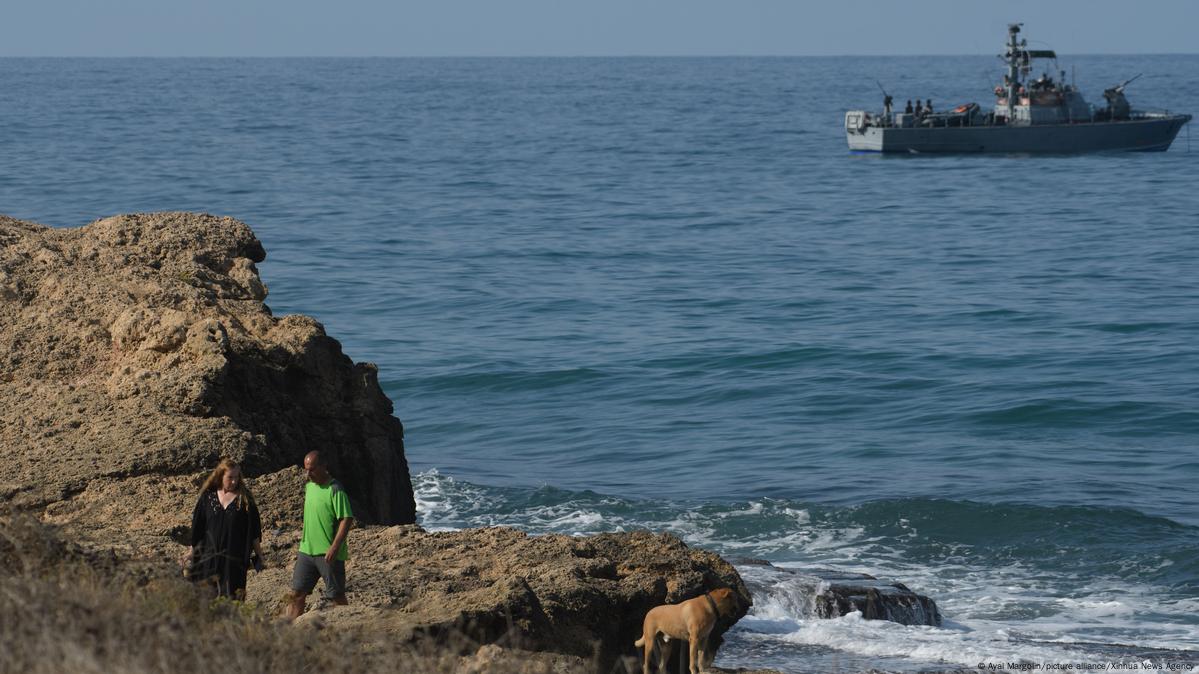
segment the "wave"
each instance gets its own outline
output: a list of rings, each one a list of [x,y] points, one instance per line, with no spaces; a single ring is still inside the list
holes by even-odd
[[[1174,428],[1178,432],[1184,432],[1188,429],[1199,429],[1199,414],[1179,403],[1167,401],[1099,400],[1064,397],[1039,399],[971,413],[966,416],[967,421],[983,426],[1004,426],[1016,428],[1040,427],[1065,429],[1092,428],[1096,426],[1115,427],[1150,423],[1155,426]]]
[[[922,564],[968,563],[995,566],[1017,563],[1037,567],[1041,572],[1068,573],[1115,579],[1136,578],[1199,594],[1199,560],[1192,552],[1199,547],[1199,528],[1125,507],[1059,506],[918,498],[879,500],[844,506],[765,498],[730,503],[677,500],[642,500],[558,488],[486,487],[463,482],[433,470],[418,474],[413,480],[423,523],[432,529],[507,524],[539,533],[585,534],[643,528],[671,531],[688,540],[723,553],[777,560],[809,559],[822,562],[851,562],[864,554]]]
[[[424,378],[418,382],[405,382],[409,385],[416,383],[425,391],[443,393],[457,391],[508,393],[519,391],[543,391],[595,382],[613,375],[587,366],[536,371],[510,369],[504,370],[482,369]]]

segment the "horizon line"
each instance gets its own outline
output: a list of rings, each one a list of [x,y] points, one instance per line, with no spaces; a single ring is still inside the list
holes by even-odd
[[[239,59],[467,59],[669,59],[718,58],[725,59],[748,58],[907,58],[992,56],[980,53],[913,53],[797,54],[576,54],[572,55],[556,54],[530,54],[508,55],[485,54],[401,55],[313,55],[151,55],[137,54],[115,55],[8,55],[0,54],[0,59]],[[1059,56],[1074,57],[1107,56],[1199,56],[1199,52],[1167,51],[1163,52],[1059,52]]]

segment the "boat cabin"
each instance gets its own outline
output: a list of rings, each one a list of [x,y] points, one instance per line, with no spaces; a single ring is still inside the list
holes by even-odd
[[[1075,85],[1065,83],[1065,72],[1057,69],[1056,54],[1051,50],[1027,50],[1027,40],[1018,39],[1021,24],[1010,24],[1007,51],[1002,57],[1008,66],[1003,83],[995,87],[996,101],[994,112],[996,123],[1012,125],[1027,125],[1058,124],[1091,121],[1094,113],[1092,106],[1088,104]],[[1036,59],[1053,60],[1054,71],[1059,73],[1060,77],[1057,81],[1045,71],[1035,80],[1029,80]]]

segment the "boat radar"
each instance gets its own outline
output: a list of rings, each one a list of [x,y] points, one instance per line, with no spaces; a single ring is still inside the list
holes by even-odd
[[[1072,153],[1114,151],[1165,151],[1192,116],[1161,111],[1139,111],[1132,108],[1123,92],[1141,73],[1102,92],[1107,105],[1098,109],[1088,103],[1074,84],[1065,83],[1065,72],[1057,69],[1056,53],[1051,50],[1032,50],[1020,36],[1022,24],[1009,24],[1005,52],[1000,55],[1006,66],[1003,81],[994,88],[995,104],[991,112],[984,112],[977,103],[967,103],[937,114],[927,110],[892,112],[889,105],[879,114],[856,109],[845,114],[845,128],[849,149],[857,151],[915,153]],[[1037,79],[1030,78],[1037,60],[1053,60],[1053,71],[1043,70]],[[1048,72],[1058,74],[1056,81]]]

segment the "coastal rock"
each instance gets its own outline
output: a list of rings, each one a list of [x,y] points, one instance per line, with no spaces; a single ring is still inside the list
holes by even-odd
[[[739,564],[748,586],[755,596],[766,597],[783,604],[792,615],[819,618],[834,618],[857,611],[867,620],[887,620],[906,625],[941,626],[942,617],[935,601],[926,596],[913,592],[902,583],[883,581],[869,575],[822,569],[797,570],[774,566],[762,560],[742,560]]]
[[[262,301],[268,292],[255,269],[266,253],[248,226],[234,219],[194,213],[155,213],[109,217],[78,228],[52,228],[0,216],[0,455],[9,469],[0,487],[0,500],[19,507],[40,508],[85,491],[95,481],[125,480],[139,476],[189,476],[228,456],[243,461],[249,475],[269,474],[299,463],[306,451],[321,449],[350,494],[357,514],[366,522],[394,524],[415,522],[415,508],[403,446],[403,431],[378,383],[375,366],[351,361],[317,321],[304,316],[275,317]]]
[[[415,525],[363,527],[350,532],[347,572],[349,606],[335,608],[314,594],[296,628],[352,634],[364,644],[410,644],[417,649],[434,648],[469,655],[489,644],[516,651],[559,655],[574,663],[595,663],[591,671],[639,671],[640,650],[634,647],[645,613],[654,606],[682,601],[718,587],[732,587],[739,601],[736,613],[722,616],[712,634],[712,646],[719,647],[723,634],[749,610],[752,601],[748,587],[732,565],[715,554],[689,547],[672,535],[641,531],[581,537],[558,535],[534,536],[504,527],[430,533]],[[186,519],[203,475],[162,479],[147,475],[127,480],[96,480],[82,493],[46,509],[41,521],[95,558],[116,560],[120,568],[147,576],[179,573],[171,564],[185,549],[178,543],[186,538]],[[298,515],[303,474],[295,468],[255,479],[252,488],[263,510],[265,570],[250,576],[246,600],[274,613],[289,585],[300,534]],[[147,505],[145,516],[126,521],[125,500]],[[7,554],[0,536],[0,561]]]
[[[418,641],[427,637],[448,646],[490,644],[598,660],[604,672],[626,657],[638,659],[640,651],[634,647],[645,613],[654,606],[682,601],[719,587],[732,587],[739,601],[736,615],[721,616],[711,639],[718,646],[722,634],[748,611],[751,603],[750,593],[732,565],[710,552],[689,547],[673,535],[637,532],[578,537],[559,535],[532,536],[509,527],[429,533],[416,526],[371,527],[351,534],[351,559],[347,568],[351,606],[311,608],[323,625],[375,634],[390,641]],[[250,581],[249,599],[273,602],[289,576],[295,535],[271,541],[269,547],[280,564]]]
[[[818,597],[818,615],[823,618],[838,617],[856,611],[868,620],[887,620],[905,625],[942,626],[942,617],[934,601],[929,597],[914,593],[902,583],[881,581],[866,574],[854,579],[843,578],[831,583]]]

